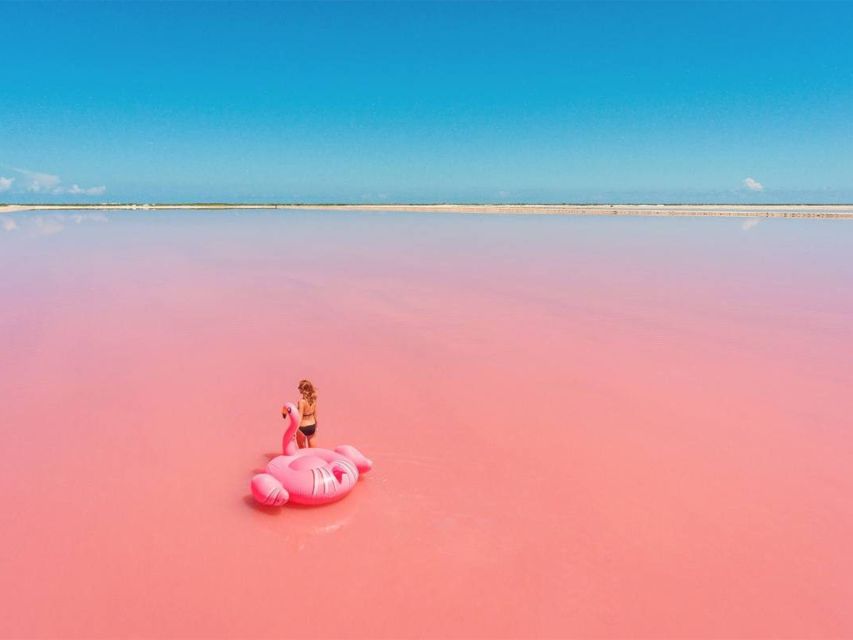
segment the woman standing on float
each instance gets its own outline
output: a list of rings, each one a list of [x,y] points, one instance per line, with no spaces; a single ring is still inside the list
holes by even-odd
[[[302,397],[298,402],[298,409],[301,419],[297,434],[297,443],[299,448],[312,448],[317,446],[316,434],[317,424],[317,396],[316,389],[308,379],[304,379],[299,382],[298,389]]]

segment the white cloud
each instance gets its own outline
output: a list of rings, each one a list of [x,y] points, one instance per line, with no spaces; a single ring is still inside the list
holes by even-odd
[[[28,169],[15,168],[14,170],[23,176],[21,188],[25,191],[31,193],[63,194],[96,196],[105,193],[106,188],[104,185],[86,188],[73,183],[70,187],[63,186],[60,176],[51,174],[27,170]],[[0,182],[0,191],[4,190],[2,187],[3,182]],[[11,181],[6,188],[10,188],[12,179],[7,179]]]
[[[55,175],[16,168],[15,170],[23,176],[22,188],[26,191],[31,193],[54,192],[59,186],[61,181],[59,177]]]
[[[8,191],[11,187],[11,186],[15,179],[6,177],[0,176],[0,192]]]
[[[760,223],[760,218],[750,218],[741,223],[741,227],[744,231],[748,231],[756,226]]]
[[[18,227],[16,222],[13,218],[4,216],[2,219],[2,228],[6,231],[15,231]]]
[[[67,193],[77,195],[102,195],[106,190],[106,186],[101,186],[86,188],[82,188],[77,185],[78,184],[74,184],[66,190]]]
[[[744,185],[748,190],[759,192],[763,191],[763,185],[752,177],[748,177],[743,180]]]

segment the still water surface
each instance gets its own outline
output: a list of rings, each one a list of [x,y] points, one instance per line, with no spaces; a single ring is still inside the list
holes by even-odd
[[[0,240],[0,390],[0,637],[216,636],[220,637],[853,636],[853,393],[853,225],[850,221],[545,217],[254,211],[172,213],[33,212],[4,216]],[[259,509],[249,499],[248,480],[280,447],[282,402],[295,399],[300,377],[310,377],[320,389],[319,440],[322,445],[353,443],[375,460],[375,469],[346,500],[324,508]]]

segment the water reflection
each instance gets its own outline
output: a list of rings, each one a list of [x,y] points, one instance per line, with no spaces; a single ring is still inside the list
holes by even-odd
[[[35,215],[27,214],[0,214],[1,225],[4,232],[13,232],[20,231],[29,236],[48,236],[60,233],[70,224],[80,225],[86,223],[106,223],[110,221],[108,215],[102,212],[97,211],[93,212],[76,212],[48,213]]]

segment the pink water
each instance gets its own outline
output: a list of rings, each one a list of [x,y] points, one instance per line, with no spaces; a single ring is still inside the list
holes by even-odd
[[[842,221],[691,219],[498,217],[415,214],[183,213],[91,215],[18,214],[0,235],[0,390],[0,636],[7,637],[828,637],[853,636],[853,261],[853,223]],[[265,510],[251,504],[247,481],[278,449],[283,424],[277,412],[303,376],[320,387],[320,444],[354,443],[374,459],[375,469],[346,500],[325,508]]]

